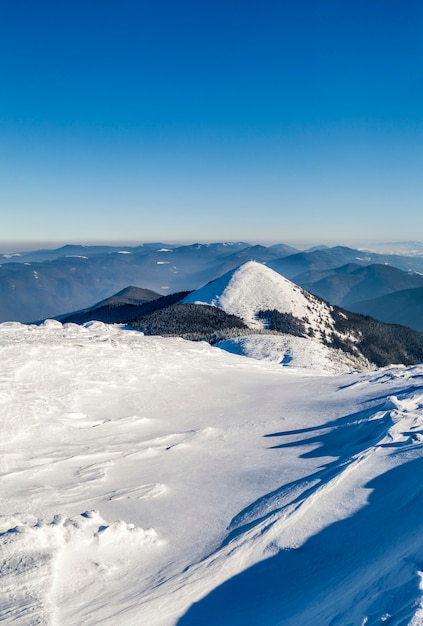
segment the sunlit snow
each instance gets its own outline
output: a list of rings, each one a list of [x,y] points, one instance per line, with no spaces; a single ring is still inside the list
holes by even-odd
[[[295,317],[308,320],[306,327],[311,327],[314,331],[318,331],[324,321],[329,327],[334,325],[329,315],[330,307],[273,270],[260,263],[250,261],[188,295],[183,302],[220,306],[228,313],[239,316],[252,328],[262,328],[262,322],[256,319],[256,315],[260,310],[275,309],[294,315]]]
[[[0,324],[0,393],[1,489],[0,493],[1,587],[0,621],[5,624],[84,625],[273,625],[422,624],[422,574],[423,366],[386,368],[372,372],[319,376],[312,372],[234,355],[209,345],[173,338],[145,337],[138,333],[94,322],[84,327],[48,322],[40,327],[10,323]]]
[[[362,368],[370,369],[370,365],[364,358],[359,359],[348,353],[328,347],[317,341],[306,338],[289,335],[264,335],[249,335],[221,341],[215,345],[231,353],[275,363],[279,363],[283,366],[297,369],[304,368],[317,375],[328,374],[338,374]]]

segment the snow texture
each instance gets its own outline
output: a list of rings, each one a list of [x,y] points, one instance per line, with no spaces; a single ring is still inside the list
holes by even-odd
[[[82,327],[49,322],[40,327],[10,323],[0,324],[0,440],[2,444],[0,506],[0,621],[4,624],[63,626],[214,625],[230,626],[410,624],[423,624],[423,486],[423,366],[386,368],[371,372],[320,376],[313,372],[231,354],[204,343],[193,343],[174,338],[151,337],[96,322]]]
[[[367,368],[369,364],[363,359],[359,359],[348,353],[330,348],[317,341],[305,338],[286,335],[250,335],[221,341],[216,346],[231,353],[242,355],[251,358],[268,361],[274,363],[279,363],[285,367],[306,369],[316,374],[338,374],[360,369]]]

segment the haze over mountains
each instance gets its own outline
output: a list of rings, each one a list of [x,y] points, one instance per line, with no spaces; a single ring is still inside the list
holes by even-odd
[[[353,262],[330,271],[313,272],[305,273],[297,278],[304,288],[312,291],[330,302],[347,308],[357,302],[389,294],[405,289],[414,289],[423,286],[423,275],[410,272],[406,273],[389,265],[374,264],[366,266],[359,266]]]
[[[363,301],[355,302],[350,306],[351,310],[376,317],[382,321],[390,323],[401,324],[417,330],[423,333],[423,287],[401,290],[393,293]]]
[[[250,260],[263,263],[307,290],[337,305],[393,323],[401,322],[417,330],[422,330],[421,302],[415,289],[423,286],[423,257],[415,241],[409,247],[414,255],[383,254],[338,246],[331,248],[323,246],[300,252],[283,244],[264,246],[238,242],[232,243],[198,244],[180,246],[160,243],[149,243],[134,247],[124,246],[65,246],[56,250],[46,250],[2,255],[0,269],[0,321],[14,320],[28,322],[67,314],[78,309],[86,309],[131,285],[163,295],[181,291],[194,290]],[[387,295],[391,296],[380,305],[373,300]],[[407,302],[407,312],[403,310],[403,302]],[[399,293],[412,289],[409,295]]]
[[[15,320],[27,322],[67,313],[76,309],[85,308],[131,285],[165,294],[177,291],[194,289],[222,273],[239,265],[247,259],[243,253],[240,260],[238,255],[251,246],[243,243],[217,243],[174,247],[162,244],[149,244],[131,248],[97,249],[97,247],[69,246],[50,253],[51,260],[40,262],[26,259],[37,258],[37,252],[19,257],[7,257],[0,267],[0,320]],[[250,257],[261,261],[263,256],[277,258],[282,254],[279,246],[272,253],[267,247],[254,247]],[[45,257],[46,252],[42,251],[40,256]],[[25,259],[17,264],[16,259]]]

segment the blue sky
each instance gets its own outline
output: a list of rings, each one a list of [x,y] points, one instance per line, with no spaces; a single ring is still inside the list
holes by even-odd
[[[423,4],[418,0],[267,1],[237,0],[166,1],[56,0],[0,0],[0,203],[2,218],[0,240],[4,245],[13,242],[230,240],[340,243],[423,238]]]

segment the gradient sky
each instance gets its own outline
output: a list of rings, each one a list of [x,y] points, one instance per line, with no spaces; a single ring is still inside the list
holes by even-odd
[[[371,240],[423,239],[423,3],[419,0],[191,0],[71,0],[0,0],[0,173],[1,243],[32,241],[188,241],[228,240],[343,243]]]

